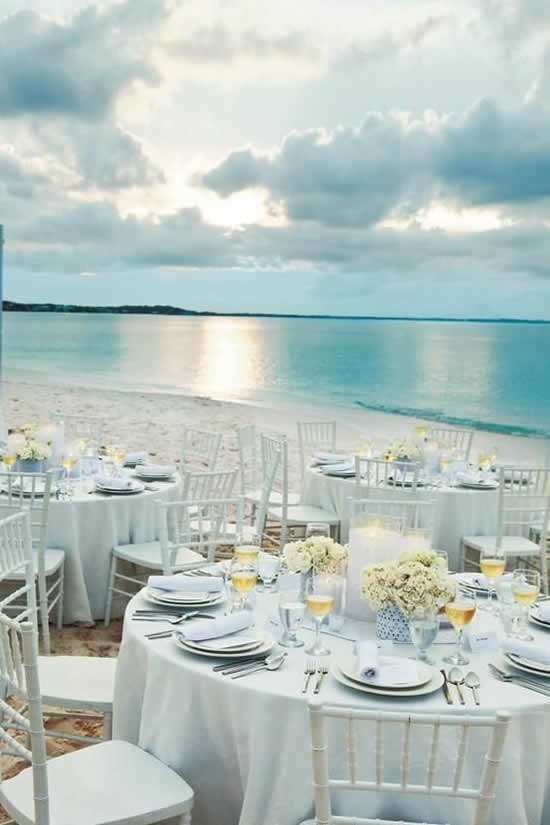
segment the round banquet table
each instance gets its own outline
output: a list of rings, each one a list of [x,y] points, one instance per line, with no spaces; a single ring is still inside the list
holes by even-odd
[[[301,692],[305,659],[304,648],[291,649],[281,671],[261,672],[233,680],[212,670],[221,660],[185,653],[172,638],[147,640],[144,633],[159,629],[159,623],[134,622],[129,619],[134,609],[148,604],[140,593],[128,605],[117,669],[114,709],[114,736],[145,748],[187,780],[195,792],[193,825],[296,825],[313,814],[309,723],[306,698]],[[427,696],[396,700],[356,691],[339,684],[331,674],[326,677],[320,697],[328,702],[370,708],[440,714],[492,714],[499,709],[508,709],[512,716],[490,825],[544,825],[550,821],[550,698],[516,686],[495,681],[488,674],[487,662],[501,660],[499,652],[471,654],[471,666],[481,677],[481,706],[476,709],[469,694],[466,707],[446,705],[441,689]],[[471,825],[472,803],[439,797],[359,794],[335,795],[333,813]],[[374,625],[346,620],[345,638],[323,637],[332,651],[331,660],[353,652],[352,636],[374,636]],[[272,620],[277,607],[277,595],[257,595],[256,626],[278,632]],[[385,743],[385,766],[398,770],[402,735],[392,731]],[[477,776],[481,747],[474,737],[467,747],[464,778]],[[440,741],[441,770],[451,770],[456,752],[455,743]],[[419,740],[411,749],[411,777],[420,758],[425,769],[426,747]],[[358,763],[372,755],[372,730],[368,736],[359,737]],[[343,744],[336,742],[335,764],[342,765],[336,775],[344,775]],[[432,650],[438,661],[449,651],[449,644],[435,644]],[[550,641],[548,631],[533,627],[538,643]],[[412,655],[410,646],[394,646],[395,654]],[[300,631],[307,643],[313,636],[309,630]],[[485,615],[483,622],[495,621]]]
[[[463,570],[463,563],[461,539],[467,535],[495,535],[497,522],[498,490],[474,490],[453,486],[427,486],[417,488],[415,496],[423,500],[435,499],[435,513],[433,529],[432,546],[448,553],[450,570]],[[304,479],[303,500],[304,504],[314,505],[335,512],[341,520],[341,540],[346,542],[349,528],[347,500],[351,497],[356,497],[355,478],[344,478],[325,475],[316,467],[307,467]],[[406,499],[411,491],[400,488],[368,488],[365,484],[359,497],[385,499]]]
[[[112,548],[116,545],[156,540],[158,528],[155,501],[177,499],[181,491],[181,480],[177,476],[173,482],[154,482],[155,490],[148,490],[132,495],[105,495],[89,491],[91,484],[76,484],[74,497],[69,500],[57,500],[53,498],[50,503],[48,529],[48,547],[65,550],[64,607],[64,622],[68,624],[78,622],[91,624],[95,620],[103,618]]]

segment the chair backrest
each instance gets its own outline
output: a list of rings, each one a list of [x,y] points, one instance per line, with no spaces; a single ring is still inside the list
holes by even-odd
[[[464,453],[464,461],[469,459],[472,443],[473,435],[473,431],[466,429],[459,429],[444,427],[431,427],[429,431],[429,436],[430,440],[439,442],[441,446],[450,449],[454,448],[460,450]]]
[[[182,495],[181,500],[189,501],[193,500],[224,499],[232,496],[234,487],[237,479],[238,469],[225,471],[188,472],[183,473],[182,478]]]
[[[350,527],[361,526],[371,519],[376,518],[386,521],[392,521],[396,530],[401,531],[408,529],[423,529],[427,533],[433,530],[435,511],[435,499],[418,499],[411,496],[405,499],[401,498],[377,498],[357,499],[349,497],[347,501]]]
[[[242,495],[249,491],[255,491],[260,485],[258,474],[258,441],[256,427],[251,424],[236,427],[236,431],[239,459],[239,469],[240,489]]]
[[[495,716],[462,716],[388,712],[322,704],[318,699],[309,701],[315,812],[317,825],[380,825],[381,819],[342,816],[332,817],[331,790],[372,791],[393,794],[415,794],[471,800],[474,804],[472,825],[487,825],[490,811],[495,795],[496,784],[510,719],[509,712],[499,710]],[[330,770],[336,760],[329,759],[327,719],[336,720],[337,726],[345,728],[346,754],[343,770],[344,778],[331,778]],[[477,749],[482,770],[467,770],[470,780],[463,779],[468,736],[481,730],[486,730],[487,742],[485,753]],[[391,726],[402,729],[400,765],[386,764],[384,749],[384,732]],[[441,753],[452,760],[454,767],[449,776],[441,776],[438,770]],[[364,761],[357,757],[362,742],[368,742],[374,752],[367,768]],[[414,745],[414,735],[420,731],[427,746],[423,748]],[[358,733],[357,728],[363,723],[371,729]],[[401,819],[399,825],[414,825]],[[448,743],[452,737],[455,747]],[[414,759],[414,772],[410,769]]]
[[[184,426],[183,430],[181,464],[181,469],[185,471],[214,471],[218,458],[223,435],[221,432],[212,432],[188,427]]]
[[[45,473],[0,472],[0,488],[3,492],[0,502],[0,515],[6,515],[11,512],[23,509],[29,512],[32,546],[37,551],[38,573],[41,577],[44,573],[44,553],[47,543],[49,511],[53,483],[55,471],[50,470]]]
[[[26,621],[22,623],[9,618],[0,612],[0,681],[4,689],[3,696],[0,700],[0,739],[3,751],[24,759],[32,764],[32,770],[34,805],[34,825],[49,825],[49,801],[46,744],[44,731],[38,670],[38,643],[36,629],[31,622]],[[14,696],[28,706],[27,714],[23,715],[15,710],[5,699]],[[30,750],[9,730],[14,728],[25,731],[30,739]]]
[[[387,488],[397,488],[404,494],[408,493],[416,494],[419,473],[421,465],[417,462],[385,461],[381,459],[366,458],[355,455],[355,488],[357,497],[364,495],[366,487],[368,496],[372,490]]]
[[[275,443],[268,445],[262,462],[263,470],[263,477],[261,497],[256,511],[256,515],[254,523],[255,532],[261,546],[265,545],[270,546],[276,543],[271,535],[266,532],[267,513],[274,484],[274,480],[278,472],[281,461],[281,444],[279,441],[279,449]]]
[[[302,473],[303,476],[307,462],[311,459],[311,455],[313,451],[318,450],[335,451],[336,447],[336,421],[310,421],[308,422],[297,422],[297,431]]]
[[[9,591],[0,595],[0,612],[10,612],[18,621],[29,620],[37,627],[37,613],[34,563],[32,555],[30,514],[28,510],[18,510],[0,518],[0,583],[16,572],[24,574],[24,583],[15,588],[10,587]]]
[[[233,546],[242,543],[243,497],[222,499],[212,499],[163,502],[155,502],[159,512],[159,534],[163,572],[164,576],[172,574],[178,549],[183,547],[200,553],[210,561],[214,561],[216,548],[223,546]],[[185,569],[192,569],[198,563],[190,563]]]

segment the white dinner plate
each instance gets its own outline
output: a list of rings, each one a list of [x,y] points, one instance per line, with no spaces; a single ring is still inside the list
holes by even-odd
[[[458,486],[466,489],[479,490],[493,490],[499,488],[499,482],[495,480],[486,480],[486,481],[478,483],[462,482],[458,482]]]
[[[151,482],[158,481],[174,481],[174,474],[151,474],[144,472],[140,472],[136,470],[135,477],[145,481]]]
[[[143,484],[133,481],[131,487],[125,488],[116,488],[100,484],[96,482],[95,487],[96,491],[107,493],[110,495],[131,495],[143,492],[145,488]]]
[[[534,623],[550,631],[550,621],[546,621],[540,618],[537,614],[538,612],[537,607],[532,607],[529,613],[529,619]]]
[[[394,691],[416,688],[428,683],[433,677],[434,668],[421,662],[417,662],[418,674],[418,678],[410,682],[397,684],[385,683],[378,681],[371,681],[367,682],[357,674],[357,657],[352,654],[338,660],[337,664],[344,676],[362,685],[367,684],[374,687],[378,687]],[[400,657],[390,656],[383,656],[384,662],[390,663],[403,661]]]
[[[476,574],[461,573],[456,575],[456,580],[459,585],[460,586],[485,595],[488,593],[488,588],[486,585],[474,583],[473,579]],[[502,580],[506,582],[512,582],[512,574],[504,574]]]
[[[177,645],[183,650],[189,653],[210,658],[220,658],[235,659],[244,658],[250,655],[250,651],[244,651],[240,650],[231,652],[226,650],[216,651],[195,648],[191,646],[182,638],[174,634],[172,637]],[[265,634],[262,643],[253,649],[252,653],[259,656],[269,653],[275,645],[275,639],[269,634]]]
[[[357,691],[395,698],[401,698],[419,696],[434,692],[442,687],[444,680],[443,676],[439,670],[433,669],[433,675],[429,682],[417,687],[400,689],[400,690],[384,688],[362,682],[355,681],[346,676],[334,662],[331,667],[331,673],[337,681],[345,686]]]
[[[550,677],[550,666],[515,654],[506,653],[505,657],[509,664],[519,669],[537,676],[546,677]]]
[[[149,592],[155,588],[147,588],[143,591],[143,595],[146,600],[156,605],[160,605],[167,607],[189,608],[214,606],[220,604],[225,601],[226,595],[224,591],[209,594],[208,598],[200,601],[178,600],[168,600],[165,598],[158,598],[154,593]]]
[[[253,638],[247,642],[239,642],[235,638],[230,645],[229,643],[231,640],[229,637],[227,646],[218,648],[209,643],[218,641],[216,640],[207,640],[199,641],[185,640],[185,644],[189,647],[197,651],[218,652],[225,652],[236,653],[251,652],[260,647],[264,642],[263,634],[262,636]],[[239,636],[241,631],[232,635]]]

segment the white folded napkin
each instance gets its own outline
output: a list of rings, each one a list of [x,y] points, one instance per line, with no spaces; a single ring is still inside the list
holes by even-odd
[[[463,574],[459,577],[459,580],[479,588],[488,589],[489,587],[489,582],[485,575],[481,573],[474,573],[469,575]],[[504,573],[500,579],[500,582],[511,580],[513,574],[509,573]]]
[[[142,464],[138,469],[138,473],[142,473],[145,475],[149,474],[152,475],[173,475],[176,471],[176,467],[177,466],[173,465]]]
[[[550,648],[534,644],[530,642],[523,642],[519,640],[506,638],[502,641],[501,648],[503,652],[508,653],[546,665],[550,666]]]
[[[345,473],[349,472],[354,473],[355,471],[354,465],[349,462],[337,463],[339,464],[333,463],[321,465],[321,472],[328,475],[332,474]]]
[[[536,611],[537,609],[537,617],[541,620],[545,622],[550,622],[550,601],[546,601],[537,606]]]
[[[455,475],[458,482],[468,484],[478,484],[484,482],[479,475],[463,472],[459,472]]]
[[[147,451],[141,451],[137,452],[131,452],[126,454],[125,463],[126,465],[137,464],[143,464],[147,463],[148,455]]]
[[[336,464],[349,461],[349,456],[347,455],[328,452],[316,452],[313,457],[314,463],[321,464],[331,464],[336,463]]]
[[[378,669],[378,662],[379,658],[377,645],[375,641],[362,641],[358,643],[357,657],[358,663],[358,673],[363,679],[368,680],[376,677]]]
[[[165,576],[153,575],[148,577],[148,586],[168,591],[207,592],[220,592],[224,586],[223,578],[219,577],[210,577],[204,576],[198,577],[194,577],[179,575]]]
[[[131,478],[113,477],[100,475],[95,478],[96,484],[102,487],[113,489],[131,489],[133,482]]]
[[[240,611],[213,620],[209,619],[194,622],[192,625],[178,631],[178,635],[185,640],[192,641],[199,641],[227,636],[231,634],[235,634],[249,627],[252,620],[251,611]]]

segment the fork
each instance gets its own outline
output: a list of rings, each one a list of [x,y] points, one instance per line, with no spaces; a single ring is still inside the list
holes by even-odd
[[[145,615],[132,616],[132,621],[163,621],[173,625],[177,625],[190,619],[195,618],[213,619],[215,617],[209,614],[205,614],[198,612],[189,613],[177,616],[164,615],[160,617],[153,617],[149,615],[145,616]]]
[[[319,694],[324,676],[328,674],[329,670],[327,666],[323,665],[324,666],[318,666],[317,671],[317,678],[313,692],[315,694]]]
[[[530,679],[527,677],[521,677],[506,673],[490,663],[489,668],[494,678],[505,683],[515,684],[542,694],[546,696],[550,696],[550,690],[540,683]]]
[[[306,662],[306,666],[304,670],[304,681],[302,689],[302,693],[304,694],[307,692],[310,678],[316,673],[317,665],[316,661],[312,658],[308,658]]]

